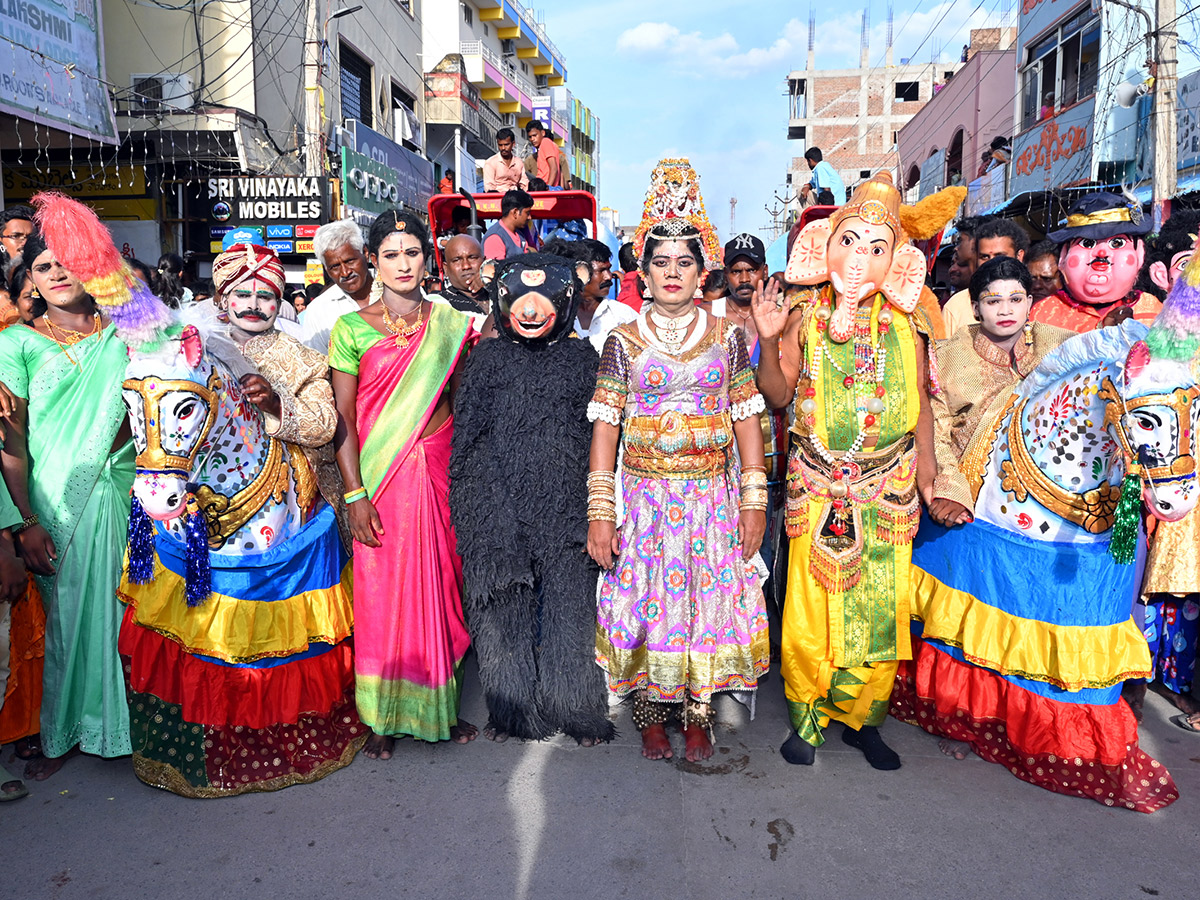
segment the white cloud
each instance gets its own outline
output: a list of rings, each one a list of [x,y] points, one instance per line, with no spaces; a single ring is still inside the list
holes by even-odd
[[[785,29],[785,35],[766,48],[752,48],[742,52],[737,40],[727,30],[711,38],[698,31],[685,33],[675,26],[665,22],[643,22],[622,32],[617,38],[616,49],[620,53],[669,63],[673,68],[699,77],[710,73],[718,78],[745,77],[759,70],[780,66],[794,50],[794,32],[800,23],[793,19]]]

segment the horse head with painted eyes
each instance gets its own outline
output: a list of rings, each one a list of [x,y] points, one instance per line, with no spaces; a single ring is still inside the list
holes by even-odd
[[[1200,389],[1188,363],[1152,354],[1153,337],[1142,324],[1129,319],[1119,327],[1102,329],[1074,337],[1045,359],[1040,367],[1011,395],[1005,410],[976,436],[964,459],[964,468],[976,494],[976,518],[1040,541],[1088,542],[1108,539],[1123,493],[1128,495],[1127,506],[1139,497],[1153,516],[1171,522],[1182,518],[1196,506],[1198,491],[1193,439],[1200,420]],[[1130,533],[1118,535],[1127,558]]]
[[[201,602],[208,593],[203,584],[203,559],[210,553],[234,558],[264,553],[298,533],[322,503],[315,475],[300,449],[269,435],[260,411],[245,399],[232,366],[205,349],[205,340],[199,328],[189,325],[176,329],[154,347],[131,352],[123,389],[138,454],[131,531],[131,577],[136,581],[151,574],[153,565],[132,535],[151,532],[150,520],[159,523],[167,534],[186,543],[189,562],[189,602]],[[237,363],[234,353],[227,353],[230,363]]]

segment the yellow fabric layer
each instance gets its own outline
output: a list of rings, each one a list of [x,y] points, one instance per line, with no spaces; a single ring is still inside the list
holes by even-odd
[[[960,649],[969,661],[1006,675],[1052,684],[1064,689],[1103,688],[1131,678],[1148,678],[1152,672],[1146,639],[1131,618],[1114,626],[1076,626],[1056,625],[1010,615],[977,600],[969,594],[947,586],[915,565],[912,572],[913,597],[912,618],[923,622],[925,638],[933,638]]]
[[[348,562],[342,572],[340,583],[329,588],[311,590],[288,598],[270,602],[248,601],[214,593],[201,605],[189,608],[186,604],[184,579],[161,565],[156,555],[153,582],[140,585],[129,584],[127,566],[118,591],[120,599],[133,607],[137,624],[177,642],[187,651],[233,663],[246,663],[261,659],[284,657],[304,651],[312,643],[338,643],[351,635],[353,628],[352,593],[352,565]]]
[[[865,724],[875,724],[880,709],[885,710],[891,692],[897,665],[895,660],[880,660],[858,665],[847,665],[844,653],[844,591],[832,595],[813,577],[808,568],[811,536],[806,534],[790,541],[788,580],[781,635],[781,671],[785,684],[785,693],[795,721],[799,705],[816,717],[818,729],[834,718],[857,730]],[[900,624],[908,621],[908,574],[912,546],[895,547],[897,567],[893,609],[887,611]],[[908,629],[898,628],[896,636],[896,660],[912,658]],[[848,687],[850,681],[859,682],[852,691]],[[806,733],[805,739],[819,744]]]

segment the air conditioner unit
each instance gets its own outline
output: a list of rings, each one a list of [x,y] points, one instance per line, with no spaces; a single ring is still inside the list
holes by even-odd
[[[132,99],[135,104],[146,110],[175,109],[187,109],[193,106],[194,83],[190,75],[180,73],[132,73],[130,77]]]
[[[540,90],[549,90],[549,75],[535,75],[536,87]]]
[[[516,43],[515,39],[503,39],[501,42],[501,51],[503,56],[508,57],[516,56]]]

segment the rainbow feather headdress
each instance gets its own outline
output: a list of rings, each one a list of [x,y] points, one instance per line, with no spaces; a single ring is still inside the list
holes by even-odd
[[[1152,356],[1157,359],[1168,359],[1187,364],[1194,362],[1200,349],[1200,253],[1195,253],[1172,287],[1146,338]]]
[[[145,349],[162,341],[173,322],[171,311],[132,271],[117,249],[110,233],[91,208],[58,192],[42,192],[32,198],[36,224],[59,263],[80,280],[103,314],[112,320],[119,336],[133,350]]]

